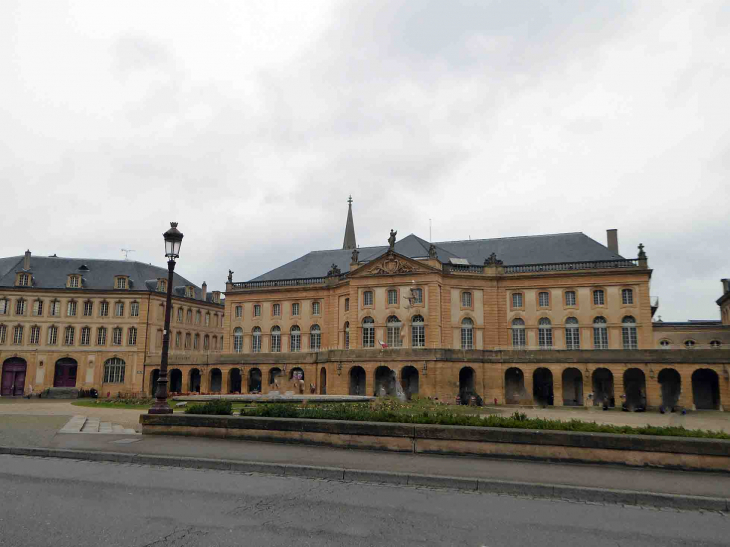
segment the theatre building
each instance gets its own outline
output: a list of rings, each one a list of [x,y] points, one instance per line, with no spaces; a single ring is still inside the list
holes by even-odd
[[[307,392],[372,395],[403,393],[431,397],[450,403],[478,396],[488,403],[511,404],[639,406],[676,406],[720,409],[730,398],[728,324],[716,324],[716,342],[691,347],[675,342],[670,350],[658,346],[653,320],[658,302],[650,294],[651,271],[642,245],[634,257],[619,255],[617,231],[608,230],[606,246],[580,233],[439,242],[429,242],[412,234],[400,239],[392,230],[386,246],[357,247],[350,203],[343,248],[309,253],[250,281],[236,282],[229,276],[225,296],[226,320],[224,353],[204,364],[209,386],[213,379],[223,392],[259,392],[297,390],[296,377],[302,377]]]
[[[145,362],[159,363],[168,275],[167,269],[132,261],[31,256],[30,250],[23,256],[0,258],[0,338],[1,396],[6,397],[41,392],[49,388],[97,389],[103,395],[111,395],[150,392],[153,382],[154,366],[145,374]],[[219,353],[222,349],[224,305],[220,292],[208,293],[205,285],[197,287],[179,275],[174,275],[171,357],[181,363],[193,357]],[[177,390],[182,391],[182,378],[175,378]]]

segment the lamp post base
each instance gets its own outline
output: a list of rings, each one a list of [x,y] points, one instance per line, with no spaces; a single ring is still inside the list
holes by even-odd
[[[165,401],[159,402],[161,401],[156,401],[154,405],[148,410],[148,414],[172,414],[173,410]]]

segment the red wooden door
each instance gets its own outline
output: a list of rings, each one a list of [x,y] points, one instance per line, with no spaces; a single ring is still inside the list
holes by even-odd
[[[2,381],[0,391],[0,395],[5,396],[11,396],[13,392],[14,386],[15,371],[12,371],[3,369],[2,374]]]
[[[22,396],[24,392],[24,387],[26,371],[26,363],[20,359],[19,361],[7,362],[3,365],[2,372],[2,378],[0,386],[0,395],[5,396]]]
[[[54,383],[54,387],[75,387],[76,383],[77,367],[76,362],[57,362],[55,368]]]

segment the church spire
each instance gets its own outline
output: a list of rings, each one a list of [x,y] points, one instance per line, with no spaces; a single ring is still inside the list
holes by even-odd
[[[354,225],[352,213],[352,196],[350,195],[348,199],[348,213],[346,226],[344,239],[343,244],[343,249],[354,249],[357,247],[356,242]]]

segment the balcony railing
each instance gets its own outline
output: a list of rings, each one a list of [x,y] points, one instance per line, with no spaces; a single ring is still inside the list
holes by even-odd
[[[504,267],[505,274],[512,274],[561,271],[599,269],[634,268],[639,266],[639,259],[624,259],[622,260],[584,261],[552,263],[534,264],[507,266]]]
[[[482,274],[484,270],[484,267],[479,265],[470,265],[448,264],[444,264],[443,269],[445,273],[467,273]]]

